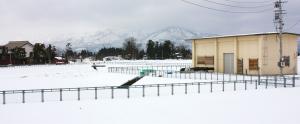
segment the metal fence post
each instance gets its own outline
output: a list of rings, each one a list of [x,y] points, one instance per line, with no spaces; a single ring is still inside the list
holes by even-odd
[[[95,87],[95,100],[99,99],[98,98],[97,93],[97,87]]]
[[[234,81],[234,91],[236,91],[236,85],[237,81]]]
[[[200,79],[202,79],[201,71],[199,71]]]
[[[200,93],[200,82],[197,83],[198,87],[198,93]]]
[[[127,92],[127,98],[130,98],[130,87],[128,85]]]
[[[160,96],[160,86],[161,85],[157,84],[157,96]]]
[[[60,101],[64,100],[62,98],[62,89],[59,89],[60,95]]]
[[[246,80],[244,81],[245,85],[245,90],[247,90],[247,81]]]
[[[226,82],[222,81],[222,90],[224,93],[225,89],[225,85],[224,87],[225,83]]]
[[[78,101],[80,101],[80,88],[77,88],[77,91]]]
[[[222,79],[223,78],[222,80],[224,81],[224,72],[223,75]]]
[[[142,97],[145,97],[145,85],[143,85],[142,88],[142,93],[143,91]]]
[[[41,93],[41,102],[44,102],[44,90],[42,88]]]
[[[266,76],[266,85],[265,87],[267,90],[268,86],[268,76]]]
[[[210,91],[212,94],[213,90],[213,82],[210,82]]]
[[[171,95],[174,95],[174,84],[171,84]]]
[[[111,87],[111,98],[114,99],[114,87]]]
[[[255,80],[255,89],[258,89],[258,80]]]
[[[295,75],[293,75],[292,80],[293,83],[292,86],[295,87]]]
[[[258,84],[259,86],[261,81],[260,80],[261,78],[259,73],[258,78]]]
[[[277,87],[277,76],[275,76],[275,85],[274,85],[276,89]]]
[[[6,95],[6,91],[3,91],[3,95],[2,93],[3,97],[3,104],[6,104],[6,100],[5,95]]]
[[[286,79],[283,75],[284,81],[284,88],[286,88]]]
[[[187,94],[187,83],[185,83],[185,94]]]
[[[26,91],[22,90],[22,103],[25,103],[25,92]]]

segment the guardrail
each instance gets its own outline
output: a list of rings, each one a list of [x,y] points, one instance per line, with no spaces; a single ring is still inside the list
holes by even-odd
[[[32,94],[36,95],[34,99],[40,99],[39,102],[46,102],[46,94],[48,94],[48,97],[54,98],[54,101],[64,101],[64,95],[71,92],[76,94],[71,95],[71,99],[75,98],[79,101],[82,97],[80,96],[84,95],[89,97],[89,99],[93,99],[97,100],[97,99],[101,98],[100,91],[106,91],[105,94],[103,92],[102,95],[110,95],[110,99],[114,99],[116,95],[126,95],[127,98],[140,94],[141,97],[146,97],[147,94],[151,94],[156,93],[156,96],[160,96],[162,94],[169,94],[174,95],[175,93],[184,92],[184,94],[193,93],[199,93],[205,91],[212,92],[210,93],[219,91],[224,92],[229,90],[234,91],[238,90],[261,89],[275,88],[282,87],[286,88],[287,87],[296,87],[296,80],[299,80],[299,77],[294,76],[292,77],[280,77],[273,79],[266,79],[246,80],[224,81],[209,81],[186,83],[180,83],[158,84],[137,85],[125,86],[114,86],[92,87],[65,88],[40,89],[15,90],[0,91],[0,95],[2,95],[2,104],[11,103],[6,101],[13,99],[7,97],[14,95],[18,95],[12,100],[17,100],[21,97],[20,101],[16,101],[17,103],[21,102],[22,103],[26,103],[26,98],[30,100],[30,96],[29,98],[25,97]],[[58,96],[53,95],[55,94],[50,95],[47,93],[58,93]],[[116,91],[126,91],[121,93]],[[82,92],[89,91],[85,94]]]

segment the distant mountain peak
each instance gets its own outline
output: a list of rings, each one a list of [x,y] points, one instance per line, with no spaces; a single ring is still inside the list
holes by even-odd
[[[82,35],[77,35],[65,36],[61,38],[56,38],[52,44],[58,47],[63,48],[64,48],[67,42],[71,43],[74,50],[79,49],[87,49],[92,51],[96,51],[101,48],[104,47],[121,47],[125,39],[129,37],[134,37],[137,39],[137,43],[141,43],[144,46],[148,40],[158,41],[163,42],[161,41],[169,40],[175,43],[176,44],[183,44],[190,45],[190,43],[184,41],[184,40],[189,38],[205,36],[209,35],[210,34],[205,34],[192,31],[188,29],[176,26],[171,26],[156,31],[151,33],[144,33],[143,31],[129,32],[125,32],[117,31],[109,29],[101,30],[93,33],[89,33]]]

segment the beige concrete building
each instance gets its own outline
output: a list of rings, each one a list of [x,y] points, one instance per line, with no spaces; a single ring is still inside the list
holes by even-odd
[[[216,72],[227,73],[257,75],[257,74],[266,75],[273,75],[280,74],[280,69],[278,65],[280,58],[280,51],[279,53],[280,44],[277,33],[261,33],[257,34],[231,35],[225,36],[207,37],[191,39],[192,43],[192,62],[194,67],[203,67],[212,69]],[[280,64],[284,66],[283,71],[284,74],[297,74],[297,41],[300,34],[288,33],[283,33],[283,63]]]

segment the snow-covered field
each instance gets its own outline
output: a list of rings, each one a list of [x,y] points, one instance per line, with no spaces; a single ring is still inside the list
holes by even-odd
[[[245,84],[237,84],[237,91],[233,92],[233,84],[225,84],[225,92],[222,92],[222,85],[219,84],[213,85],[213,93],[210,93],[210,85],[201,85],[201,93],[198,94],[198,85],[190,85],[186,88],[189,93],[185,94],[185,86],[178,86],[174,87],[175,95],[171,95],[171,91],[170,87],[160,87],[160,94],[158,98],[157,93],[157,87],[150,87],[145,89],[145,97],[142,97],[142,89],[130,88],[130,99],[127,98],[128,93],[128,89],[119,89],[114,91],[114,99],[111,101],[111,90],[102,90],[97,92],[98,99],[94,100],[94,91],[81,91],[81,101],[77,102],[77,92],[64,93],[63,102],[57,102],[59,98],[58,93],[54,94],[45,94],[45,103],[40,102],[41,98],[40,94],[26,94],[26,104],[20,104],[22,100],[21,94],[13,96],[6,95],[7,105],[0,104],[0,123],[9,124],[38,124],[42,123],[51,124],[63,124],[70,123],[74,124],[123,123],[145,123],[149,124],[158,123],[166,123],[175,124],[185,123],[226,124],[299,124],[300,120],[297,116],[300,110],[300,101],[297,94],[300,94],[300,88],[284,88],[280,87],[275,90],[274,85],[270,85],[266,91],[265,85],[258,86],[258,90],[254,90],[255,83],[247,83],[247,91],[244,90]],[[131,79],[139,75],[138,73],[125,74],[117,73],[108,73],[108,67],[131,67],[135,65],[142,66],[159,66],[163,65],[184,66],[191,64],[190,60],[144,61],[122,61],[106,63],[98,62],[98,64],[106,64],[106,67],[102,67],[95,70],[90,66],[92,62],[85,64],[59,65],[48,65],[26,66],[0,68],[0,91],[5,90],[16,90],[37,89],[60,88],[92,87],[111,86],[119,86]],[[216,80],[215,75],[210,79],[200,79],[201,74],[188,75],[189,78],[178,78],[147,76],[138,81],[135,85],[182,83],[208,82]],[[19,103],[17,104],[7,104],[9,103]]]
[[[93,101],[95,100],[76,102],[78,101],[59,102],[37,103],[0,105],[0,110],[1,124],[85,124],[167,124],[249,124],[299,124],[300,120],[299,116],[300,108],[300,99],[299,101],[300,88],[290,88],[286,89],[276,89],[241,92],[231,92],[207,94],[180,96],[182,95],[159,97],[132,99],[125,99],[103,100]]]

